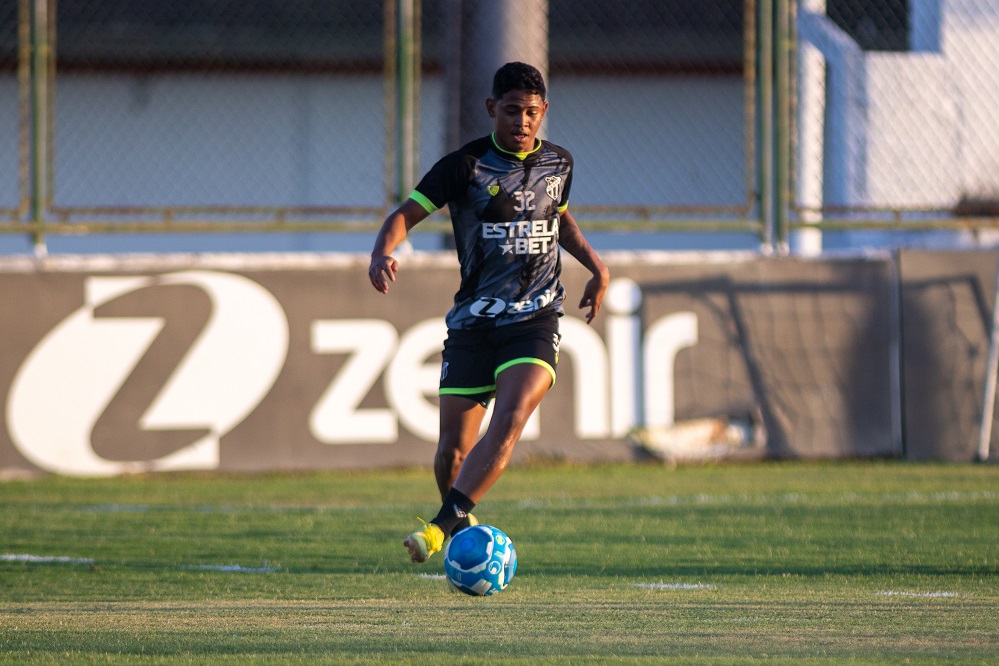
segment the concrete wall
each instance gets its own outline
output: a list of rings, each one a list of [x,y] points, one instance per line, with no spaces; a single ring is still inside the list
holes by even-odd
[[[975,458],[979,438],[982,410],[982,398],[994,299],[995,253],[982,251],[943,252],[935,251],[907,251],[900,255],[902,329],[903,333],[903,372],[905,444],[907,458],[918,460],[934,459],[971,460]],[[993,426],[992,458],[999,457],[999,439]]]

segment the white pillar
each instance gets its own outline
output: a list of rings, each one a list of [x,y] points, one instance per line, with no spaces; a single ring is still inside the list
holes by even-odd
[[[802,210],[802,221],[812,225],[821,222],[821,209],[823,202],[824,168],[824,143],[826,99],[826,63],[820,51],[806,40],[800,40],[798,47],[799,72],[798,151],[797,201]],[[790,238],[791,251],[802,256],[816,256],[822,253],[822,233],[819,228],[797,230]],[[808,20],[806,13],[826,14],[825,0],[802,0],[800,16]]]

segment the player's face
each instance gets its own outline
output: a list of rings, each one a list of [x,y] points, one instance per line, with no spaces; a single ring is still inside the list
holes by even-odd
[[[498,145],[506,151],[518,153],[529,152],[535,148],[535,139],[548,106],[547,102],[538,95],[522,91],[513,90],[504,94],[500,99],[487,99],[487,109],[490,115],[495,121],[495,135]]]

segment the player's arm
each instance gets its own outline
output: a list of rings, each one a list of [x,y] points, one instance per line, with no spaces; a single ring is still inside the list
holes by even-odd
[[[583,235],[571,213],[566,209],[560,213],[559,244],[572,256],[591,272],[593,277],[586,284],[579,304],[580,308],[589,308],[586,318],[588,325],[595,318],[601,307],[604,296],[610,280],[609,271]]]
[[[376,238],[372,252],[369,268],[369,278],[375,289],[382,293],[388,293],[389,282],[395,282],[395,275],[398,270],[398,261],[391,255],[406,238],[410,230],[429,215],[428,209],[410,197],[386,218]]]

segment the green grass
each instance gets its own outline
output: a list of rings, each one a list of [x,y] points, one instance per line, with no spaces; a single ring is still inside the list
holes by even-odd
[[[0,559],[0,662],[53,664],[436,663],[771,663],[804,664],[862,663],[969,664],[999,663],[999,469],[993,466],[857,462],[724,465],[669,469],[653,466],[511,468],[475,513],[505,530],[515,540],[521,566],[507,591],[483,600],[452,593],[441,579],[440,556],[420,567],[408,563],[401,541],[420,515],[428,518],[436,509],[433,479],[426,470],[231,477],[175,475],[99,480],[54,478],[0,483],[0,556],[66,557],[88,562]]]

